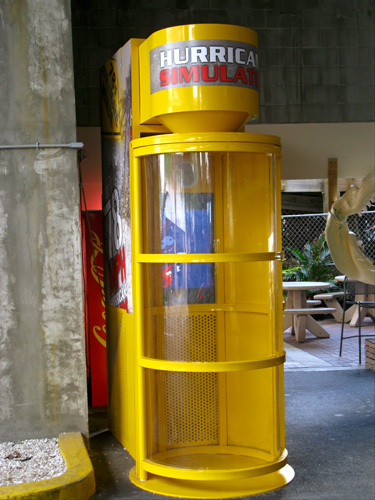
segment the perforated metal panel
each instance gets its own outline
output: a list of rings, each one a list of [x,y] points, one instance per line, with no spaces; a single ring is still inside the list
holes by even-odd
[[[164,356],[166,360],[175,361],[197,362],[198,361],[217,361],[217,336],[216,313],[202,313],[204,312],[182,315],[169,315],[165,317],[164,324]]]
[[[193,373],[167,372],[165,379],[165,402],[166,448],[172,448],[182,446],[217,444],[218,440],[218,376],[214,373]],[[164,323],[164,337],[165,359],[176,361],[217,361],[217,322],[215,313],[200,313],[187,315],[171,315],[166,317]]]

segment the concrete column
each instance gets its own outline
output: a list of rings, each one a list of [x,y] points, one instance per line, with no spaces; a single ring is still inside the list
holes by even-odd
[[[53,437],[64,431],[79,431],[87,435],[87,397],[85,361],[79,207],[79,193],[76,150],[56,147],[50,149],[0,149],[0,432],[0,442],[32,438]],[[44,144],[64,144],[76,141],[76,133],[70,10],[70,0],[2,0],[0,4],[0,145]]]

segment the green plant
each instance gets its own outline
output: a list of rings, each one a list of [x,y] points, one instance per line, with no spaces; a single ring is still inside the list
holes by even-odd
[[[293,256],[283,263],[283,270],[282,272],[284,281],[323,281],[334,282],[333,267],[333,263],[328,246],[325,239],[325,234],[323,233],[316,242],[310,243],[306,243],[302,251],[294,248],[285,248]]]

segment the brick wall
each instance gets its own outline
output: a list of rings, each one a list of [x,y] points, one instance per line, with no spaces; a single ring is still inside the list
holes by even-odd
[[[72,0],[72,16],[77,122],[78,126],[100,126],[98,70],[105,61],[131,38],[146,38],[156,30],[175,25],[195,23],[226,23],[247,26],[257,31],[259,37],[260,83],[260,123],[370,122],[375,120],[374,95],[375,20],[373,0],[231,0],[102,0]]]

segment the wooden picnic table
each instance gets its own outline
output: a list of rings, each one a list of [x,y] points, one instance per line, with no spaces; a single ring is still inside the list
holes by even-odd
[[[330,338],[329,333],[311,316],[315,314],[320,314],[333,313],[337,309],[325,307],[310,307],[307,301],[306,292],[310,290],[330,289],[331,284],[327,282],[283,282],[283,290],[288,291],[286,305],[284,312],[284,331],[292,326],[292,333],[295,333],[296,340],[301,343],[305,341],[306,330],[308,330],[314,335],[319,338]]]

